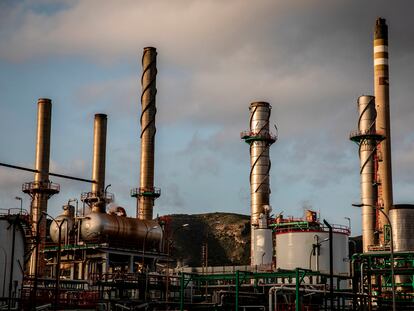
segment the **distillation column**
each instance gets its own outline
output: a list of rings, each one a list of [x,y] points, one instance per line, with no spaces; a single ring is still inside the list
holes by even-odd
[[[50,183],[49,176],[50,148],[51,124],[51,117],[52,103],[50,99],[43,98],[38,100],[37,131],[36,138],[37,136],[35,163],[35,169],[40,172],[34,174],[34,182],[24,183],[21,190],[31,196],[31,207],[30,214],[32,226],[32,233],[35,238],[35,242],[37,245],[31,255],[29,263],[29,274],[33,276],[43,276],[45,265],[44,256],[42,250],[44,249],[46,236],[46,215],[42,214],[47,212],[47,207],[48,199],[53,195],[59,192],[60,188],[58,184]]]
[[[94,119],[94,137],[93,148],[92,171],[92,179],[95,183],[92,183],[91,192],[82,193],[81,199],[90,206],[93,212],[106,213],[106,204],[113,201],[113,194],[107,192],[105,188],[105,177],[106,155],[107,120],[107,114],[95,114]]]
[[[269,156],[269,148],[276,140],[276,136],[271,133],[269,129],[269,120],[271,113],[271,104],[264,102],[254,102],[249,106],[250,114],[250,131],[241,133],[241,138],[250,145],[250,159],[251,163],[250,178],[251,202],[251,265],[270,264],[272,259],[272,245],[271,230],[267,228],[267,218],[270,212],[269,199],[270,194],[269,175],[271,164]]]
[[[379,17],[376,21],[374,37],[374,93],[375,97],[377,114],[376,125],[377,130],[385,135],[385,140],[382,141],[379,147],[379,156],[378,171],[379,177],[378,198],[379,206],[387,215],[393,204],[392,178],[391,155],[390,115],[389,98],[389,77],[388,54],[388,27],[385,19]],[[387,224],[387,220],[382,213],[378,213],[378,229],[381,234],[380,242],[382,245],[384,241],[382,232],[385,224]]]
[[[350,139],[359,145],[360,171],[361,198],[362,210],[362,225],[363,253],[368,251],[369,246],[377,244],[375,237],[377,215],[376,211],[377,201],[377,179],[376,175],[377,165],[377,146],[384,137],[376,132],[376,121],[377,113],[375,107],[375,97],[364,95],[358,98],[358,107],[359,111],[358,130],[351,133]]]
[[[146,47],[143,52],[142,63],[143,71],[141,81],[142,88],[141,103],[142,109],[140,121],[141,125],[141,132],[140,136],[141,140],[140,182],[139,188],[131,190],[131,196],[137,198],[137,217],[142,220],[151,220],[153,217],[153,212],[154,200],[160,196],[160,189],[154,187],[154,162],[155,142],[156,126],[155,128],[156,105],[156,77],[157,73],[156,62],[157,50],[152,47]]]

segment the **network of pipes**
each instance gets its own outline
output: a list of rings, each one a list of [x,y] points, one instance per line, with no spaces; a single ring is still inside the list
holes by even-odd
[[[246,105],[246,122],[249,128],[241,133],[240,138],[250,147],[250,250],[250,264],[241,266],[180,266],[170,253],[172,238],[168,221],[162,217],[154,217],[154,205],[162,190],[154,186],[155,157],[156,113],[162,106],[156,107],[157,74],[162,75],[163,68],[157,69],[157,50],[153,47],[144,47],[142,56],[140,136],[141,149],[139,186],[130,191],[131,197],[136,198],[136,216],[127,216],[124,208],[111,205],[114,198],[105,179],[108,115],[94,114],[92,170],[90,179],[50,172],[52,100],[42,97],[38,101],[35,169],[0,162],[4,168],[34,172],[34,181],[22,184],[22,190],[30,199],[30,212],[10,212],[0,217],[0,232],[10,247],[5,257],[9,262],[0,268],[1,291],[0,310],[260,310],[414,310],[414,205],[393,205],[391,158],[388,47],[388,27],[384,18],[377,18],[375,25],[373,45],[374,95],[361,95],[357,100],[359,117],[349,139],[357,144],[360,162],[360,202],[354,205],[362,209],[362,244],[350,240],[350,226],[331,224],[311,209],[298,217],[273,216],[270,204],[271,145],[278,140],[277,127],[270,126],[272,106],[269,102],[259,101]],[[48,199],[60,192],[60,185],[50,181],[50,176],[90,184],[90,191],[80,194],[80,200],[69,200],[58,217],[48,217]],[[182,230],[191,225],[186,223],[174,229]]]

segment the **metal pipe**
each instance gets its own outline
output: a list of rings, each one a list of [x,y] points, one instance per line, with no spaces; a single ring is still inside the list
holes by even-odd
[[[239,309],[239,295],[240,277],[240,272],[238,269],[236,272],[235,281],[236,285],[235,292],[235,310],[238,311]]]
[[[91,201],[92,205],[92,211],[104,213],[106,205],[106,194],[104,190],[105,186],[105,173],[106,151],[107,122],[107,114],[95,114],[94,121],[94,138],[93,149],[92,172],[92,180],[96,180],[96,183],[93,183],[91,188],[92,196],[94,196],[94,200]]]
[[[6,278],[6,269],[8,268],[7,265],[7,255],[5,250],[1,245],[0,248],[3,252],[5,260],[4,265],[3,272],[3,276],[2,293],[2,298],[5,298],[5,294]]]
[[[15,199],[20,201],[20,214],[24,213],[23,212],[23,199],[20,197],[16,196]]]
[[[275,303],[274,305],[277,309],[277,292],[282,291],[297,291],[296,287],[286,287],[285,285],[282,285],[278,286],[274,286],[269,289],[268,296],[269,310],[276,310],[273,308],[273,304],[272,293],[274,292],[275,299]],[[318,293],[319,293],[323,294],[327,292],[325,290],[311,289],[304,288],[300,288],[298,292]]]
[[[39,254],[40,250],[39,249],[40,239],[40,235],[39,231],[41,226],[37,226],[37,230],[35,234],[35,240],[36,246],[32,255],[31,260],[33,257],[34,263],[34,278],[32,292],[31,291],[32,308],[36,308],[37,300],[37,293],[39,274],[38,264],[39,260]],[[44,214],[42,213],[39,220],[42,220]],[[33,199],[32,202],[33,204]]]
[[[393,204],[392,178],[391,155],[390,111],[389,102],[389,86],[388,45],[388,27],[384,18],[377,18],[375,26],[373,46],[374,68],[374,93],[376,100],[377,117],[376,122],[377,129],[383,132],[386,139],[381,142],[380,149],[382,161],[378,162],[378,171],[381,182],[379,186],[380,190],[378,195],[379,207],[384,209],[385,214],[388,215],[389,211]],[[388,223],[385,215],[379,214],[379,228],[381,233],[380,237],[382,243],[384,243],[383,226]]]
[[[154,201],[161,193],[154,188],[154,162],[155,140],[156,129],[155,125],[156,105],[156,77],[157,73],[156,62],[157,50],[152,47],[146,47],[143,52],[142,63],[143,71],[141,80],[142,90],[141,101],[142,109],[140,121],[141,125],[141,132],[140,136],[141,140],[140,180],[140,187],[131,195],[137,197],[137,218],[144,220],[151,220],[153,217],[153,211]]]
[[[333,284],[333,229],[331,225],[324,219],[323,221],[326,226],[328,227],[329,231],[329,261],[330,271],[329,275],[330,281],[330,296],[331,310],[334,310],[334,303]]]
[[[392,299],[393,311],[397,310],[396,309],[395,285],[395,281],[394,260],[394,249],[393,228],[390,220],[388,216],[385,212],[384,210],[377,206],[370,206],[372,207],[382,214],[388,223],[390,227],[390,263],[392,290]],[[358,207],[362,207],[365,205],[363,204],[352,204],[352,206]],[[361,281],[362,283],[362,278]]]
[[[10,271],[8,294],[8,310],[11,310],[12,296],[12,288],[13,278],[15,254],[15,245],[16,231],[16,227],[17,223],[19,220],[20,215],[19,214],[14,218],[12,226],[13,231],[12,236],[12,245],[11,256]]]
[[[250,145],[250,160],[251,164],[250,177],[251,207],[251,265],[260,264],[260,259],[254,258],[255,242],[255,234],[254,230],[258,228],[260,215],[263,214],[267,216],[268,212],[270,191],[270,180],[269,176],[271,165],[269,154],[270,147],[276,140],[276,136],[271,133],[269,127],[269,120],[271,113],[271,105],[266,102],[255,102],[250,104],[250,130],[246,132],[241,132],[241,138]]]

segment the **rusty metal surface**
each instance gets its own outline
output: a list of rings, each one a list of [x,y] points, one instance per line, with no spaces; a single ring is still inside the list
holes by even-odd
[[[57,193],[59,189],[55,187],[57,191],[49,194],[50,187],[45,185],[51,185],[49,178],[50,147],[51,125],[51,117],[52,103],[50,99],[42,98],[38,100],[37,128],[36,141],[35,165],[35,169],[40,172],[35,173],[33,185],[38,185],[32,188],[37,190],[33,192],[28,192],[32,196],[31,211],[31,216],[33,235],[36,236],[39,232],[39,246],[40,252],[38,260],[36,260],[36,254],[33,252],[30,259],[29,268],[29,274],[34,275],[37,267],[39,276],[42,276],[45,265],[41,250],[44,249],[46,233],[46,217],[41,215],[43,212],[47,212],[47,203],[49,198],[52,194]]]
[[[377,115],[376,124],[377,130],[383,131],[386,138],[380,145],[380,149],[382,160],[378,164],[378,171],[381,182],[379,186],[379,193],[378,197],[379,205],[387,215],[393,204],[392,178],[391,155],[391,143],[390,120],[389,92],[388,39],[388,27],[384,18],[377,18],[375,26],[373,47],[374,67],[374,92],[376,104]],[[379,226],[380,232],[387,221],[381,213],[379,216]],[[380,240],[383,241],[383,234],[381,234]]]

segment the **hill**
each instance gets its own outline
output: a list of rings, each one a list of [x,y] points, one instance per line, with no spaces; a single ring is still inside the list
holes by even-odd
[[[179,261],[182,265],[195,266],[202,266],[203,260],[203,244],[206,245],[208,250],[207,255],[208,265],[212,266],[227,265],[242,265],[249,264],[250,258],[250,217],[246,215],[235,214],[231,213],[218,213],[198,214],[174,214],[161,217],[166,219],[168,224],[167,229],[167,236],[173,240],[171,247],[171,255]],[[189,225],[185,227],[181,227],[185,224]]]

